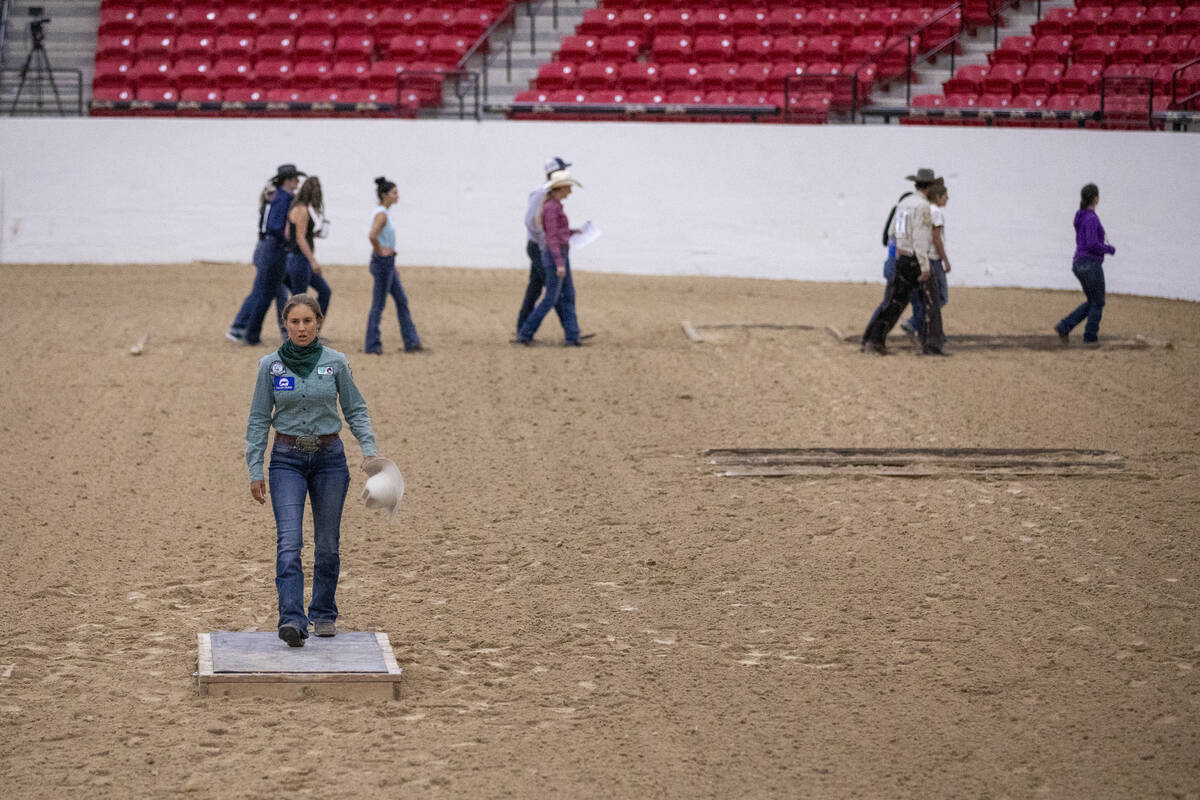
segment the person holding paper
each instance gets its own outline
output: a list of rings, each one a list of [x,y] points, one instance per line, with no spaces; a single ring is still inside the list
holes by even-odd
[[[545,246],[545,236],[541,224],[540,211],[546,195],[545,184],[554,172],[567,169],[572,165],[559,157],[554,157],[545,164],[545,179],[529,195],[525,217],[527,236],[526,252],[530,260],[530,273],[524,297],[519,311],[516,329],[519,337],[521,327],[536,305],[544,286],[542,263],[542,252]]]
[[[525,345],[532,345],[534,337],[542,321],[552,308],[556,311],[563,326],[566,346],[581,346],[580,333],[575,311],[575,296],[569,261],[569,243],[572,232],[562,204],[572,191],[572,186],[582,186],[565,169],[552,172],[545,186],[545,195],[539,215],[546,243],[541,252],[545,292],[541,300],[521,325],[516,342]]]

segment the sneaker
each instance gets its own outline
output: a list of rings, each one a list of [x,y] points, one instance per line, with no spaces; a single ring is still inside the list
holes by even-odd
[[[294,625],[286,624],[279,627],[278,635],[280,639],[287,643],[288,647],[304,647],[304,638],[302,633],[298,627]]]
[[[596,332],[586,333],[580,334],[579,339],[580,341],[584,341],[592,339],[596,336]]]
[[[861,352],[869,354],[884,356],[888,353],[886,346],[884,344],[872,341],[865,341],[861,347]]]
[[[905,334],[911,343],[916,344],[918,339],[918,335],[916,329],[908,319],[900,324],[900,328]]]
[[[534,345],[534,339],[526,339],[519,337],[516,338],[512,339],[511,338],[510,343],[530,347]]]
[[[940,348],[935,348],[931,347],[923,349],[921,354],[925,356],[929,356],[950,357],[951,354],[946,352]]]
[[[1065,346],[1069,345],[1069,335],[1063,332],[1059,327],[1055,326],[1054,330],[1061,344]]]
[[[336,635],[336,628],[334,620],[312,620],[314,635],[321,637],[332,637]]]
[[[225,338],[230,341],[238,344],[244,343],[244,335],[233,330],[230,330],[225,333]]]
[[[431,348],[427,346],[423,345],[418,345],[413,347],[406,347],[405,350],[406,353],[426,353],[431,352]]]

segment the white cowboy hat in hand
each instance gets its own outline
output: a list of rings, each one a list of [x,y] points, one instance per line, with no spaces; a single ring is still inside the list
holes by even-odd
[[[367,508],[378,508],[383,509],[388,520],[392,520],[397,511],[404,493],[405,485],[403,477],[397,466],[391,460],[380,457],[375,457],[364,464],[363,468],[369,476],[361,496]]]

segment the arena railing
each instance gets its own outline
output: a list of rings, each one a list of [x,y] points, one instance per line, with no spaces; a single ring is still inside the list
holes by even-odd
[[[1171,92],[1171,105],[1182,108],[1190,105],[1193,106],[1200,105],[1200,91],[1193,92],[1183,97],[1179,97],[1180,85],[1180,78],[1189,71],[1200,78],[1200,58],[1196,58],[1177,67],[1172,73]],[[1200,86],[1200,80],[1196,80],[1196,84]]]
[[[48,70],[31,67],[28,71],[22,68],[0,68],[0,114],[11,116],[82,116],[84,112],[83,72],[76,68],[52,69]]]

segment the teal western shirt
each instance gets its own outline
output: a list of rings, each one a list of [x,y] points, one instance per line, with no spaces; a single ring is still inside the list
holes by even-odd
[[[355,385],[345,354],[324,346],[319,362],[307,378],[302,378],[287,368],[277,351],[261,358],[247,426],[245,455],[251,481],[264,480],[264,460],[269,430],[272,425],[281,433],[292,435],[327,435],[340,432],[342,425],[338,412],[339,401],[345,418],[365,457],[376,455],[375,442],[366,403]]]

